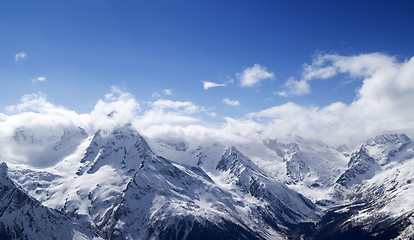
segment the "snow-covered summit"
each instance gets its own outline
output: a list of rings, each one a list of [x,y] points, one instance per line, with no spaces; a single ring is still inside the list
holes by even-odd
[[[248,146],[236,143],[229,147],[217,142],[200,142],[183,139],[145,139],[130,124],[110,131],[101,130],[89,136],[80,128],[63,129],[53,138],[45,138],[29,128],[16,132],[14,141],[27,149],[41,148],[59,153],[54,165],[37,165],[33,168],[11,164],[8,169],[6,164],[0,164],[0,177],[3,184],[12,183],[11,179],[20,185],[24,194],[29,194],[40,207],[59,214],[70,221],[64,226],[80,224],[88,229],[74,231],[86,238],[93,236],[92,230],[105,239],[169,239],[173,236],[182,239],[196,239],[206,236],[216,239],[276,239],[310,234],[311,226],[305,234],[300,228],[318,222],[318,229],[324,230],[322,209],[329,212],[334,207],[342,213],[352,208],[361,209],[358,213],[350,212],[344,219],[354,220],[363,219],[376,219],[373,224],[381,222],[383,217],[373,217],[376,209],[386,216],[401,218],[413,211],[414,206],[407,201],[412,195],[414,145],[405,134],[387,134],[370,139],[363,143],[353,153],[345,153],[318,141],[297,137],[281,140],[275,138]],[[344,193],[341,199],[336,197],[338,192]],[[361,197],[366,195],[375,196],[371,198]],[[256,150],[264,151],[255,155]],[[363,210],[369,218],[364,218]],[[347,228],[337,228],[345,232]]]
[[[369,139],[361,145],[356,151],[351,154],[348,164],[348,169],[338,178],[337,183],[341,184],[342,186],[349,187],[355,184],[360,184],[364,180],[370,179],[380,172],[384,170],[392,168],[408,159],[414,157],[412,150],[413,144],[406,134],[385,134]]]
[[[404,154],[404,150],[408,145],[412,143],[410,139],[404,134],[384,134],[386,135],[381,135],[374,138],[368,140],[364,143],[362,147],[365,147],[371,156],[382,166],[388,165],[391,161],[400,160],[401,157],[395,156],[399,154]]]
[[[411,142],[410,138],[405,134],[383,134],[367,140],[365,144],[367,145],[371,145],[371,146],[380,144],[381,145],[391,145],[389,144],[395,145],[399,145],[401,146]]]
[[[414,171],[414,143],[404,134],[386,134],[369,139],[360,145],[356,151],[351,154],[348,168],[338,179],[335,193],[337,197],[336,201],[340,206],[328,213],[329,216],[337,216],[331,224],[325,225],[324,220],[320,220],[319,232],[315,233],[319,238],[324,237],[329,238],[344,233],[349,234],[359,232],[360,236],[365,238],[380,236],[392,239],[412,239],[414,235],[414,205],[412,200],[414,196]]]
[[[311,201],[290,189],[288,187],[262,172],[251,160],[234,147],[231,147],[225,152],[217,166],[216,169],[224,172],[226,183],[235,186],[242,192],[252,196],[263,203],[259,206],[256,205],[253,209],[258,208],[261,215],[265,216],[265,218],[272,219],[273,227],[278,228],[278,224],[282,225],[295,223],[316,218],[318,211]]]
[[[217,170],[228,171],[229,169],[232,174],[235,171],[240,170],[240,168],[247,168],[251,170],[257,170],[257,166],[254,165],[251,160],[242,154],[238,149],[233,146],[228,149],[225,152],[220,161],[216,167]]]

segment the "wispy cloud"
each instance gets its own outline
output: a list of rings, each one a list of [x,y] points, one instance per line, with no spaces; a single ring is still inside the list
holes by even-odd
[[[25,60],[27,57],[27,53],[25,52],[21,52],[16,54],[15,55],[15,61],[17,62],[23,60]]]
[[[46,81],[46,77],[45,76],[42,76],[38,77],[32,80],[32,82],[42,82]]]
[[[291,77],[291,78],[287,80],[287,82],[283,85],[288,89],[274,93],[280,96],[286,97],[290,95],[292,95],[301,96],[309,93],[310,91],[310,87],[307,80],[302,79],[300,80],[296,80],[295,78]]]
[[[300,96],[310,93],[310,87],[309,82],[316,79],[327,79],[335,76],[339,74],[348,74],[352,78],[364,78],[371,75],[380,70],[385,65],[389,64],[390,61],[395,61],[395,58],[379,53],[372,53],[370,54],[362,54],[354,56],[342,56],[334,54],[318,55],[315,56],[311,64],[304,64],[302,72],[302,76],[299,81],[292,77],[288,79],[284,85],[286,89],[275,93],[276,95],[285,96],[293,95]],[[351,79],[350,81],[346,81],[345,84],[355,80]]]
[[[223,103],[224,103],[231,106],[239,106],[240,104],[238,100],[231,100],[227,98],[225,98],[224,100],[223,98]]]
[[[144,132],[152,134],[159,131],[163,132],[165,130],[168,132],[179,126],[181,126],[199,121],[199,118],[197,117],[198,113],[206,111],[205,108],[198,106],[191,102],[187,101],[175,101],[163,99],[160,99],[156,101],[149,104],[150,109],[146,110],[142,115],[138,116],[134,122],[134,125],[139,129]]]
[[[262,66],[258,64],[255,64],[254,66],[250,68],[246,68],[243,72],[244,73],[236,73],[237,78],[239,79],[242,87],[251,87],[256,85],[261,81],[267,79],[273,78],[274,76],[273,72],[271,72],[267,71],[266,67]]]
[[[180,109],[187,113],[193,113],[201,110],[200,107],[196,106],[194,103],[187,101],[176,101],[161,99],[159,99],[151,104],[153,108],[158,109]]]
[[[395,61],[395,58],[379,53],[372,53],[370,54],[363,54],[352,56],[342,56],[334,54],[318,55],[314,58],[312,64],[305,64],[303,72],[303,79],[307,80],[318,79],[326,79],[334,76],[340,73],[349,73],[351,77],[366,77],[371,75],[380,69],[383,65],[388,63],[390,60]]]
[[[203,87],[206,91],[207,90],[210,88],[223,86],[227,86],[226,85],[225,83],[220,83],[222,84],[206,81],[202,81],[203,83]]]
[[[173,91],[170,89],[164,89],[163,92],[165,95],[172,95]]]

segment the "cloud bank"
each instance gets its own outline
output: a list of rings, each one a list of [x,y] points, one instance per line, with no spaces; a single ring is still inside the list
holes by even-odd
[[[321,138],[326,141],[338,143],[341,138],[344,142],[360,141],[362,139],[386,132],[406,132],[412,136],[414,132],[414,116],[410,109],[414,109],[414,57],[406,61],[400,62],[394,57],[378,53],[373,53],[354,56],[322,55],[316,57],[311,65],[305,65],[302,81],[310,81],[316,79],[327,79],[340,74],[345,74],[352,78],[361,78],[362,82],[353,102],[347,105],[341,102],[336,102],[324,107],[310,107],[289,103],[249,114],[252,119],[264,118],[269,119],[269,128],[276,128],[280,132],[298,132],[302,135],[315,138]],[[288,119],[292,119],[289,124]]]
[[[230,144],[246,144],[263,141],[268,138],[281,137],[288,135],[297,135],[321,140],[333,146],[345,143],[352,146],[370,137],[389,132],[403,132],[414,137],[414,74],[414,57],[408,60],[400,61],[394,57],[378,53],[351,56],[325,55],[316,56],[311,64],[305,65],[301,81],[306,81],[309,86],[318,79],[327,79],[342,74],[347,78],[357,78],[361,83],[356,93],[353,103],[334,102],[325,106],[307,106],[290,102],[247,114],[241,118],[226,117],[221,121],[214,123],[204,121],[203,117],[210,114],[206,108],[189,101],[174,101],[165,99],[139,104],[133,95],[115,87],[102,99],[98,100],[94,108],[90,113],[80,114],[50,102],[44,94],[25,95],[18,104],[9,107],[0,115],[0,161],[37,165],[27,156],[34,156],[49,146],[48,142],[38,143],[37,139],[55,140],[61,137],[65,129],[76,129],[79,125],[90,135],[99,130],[109,131],[114,128],[129,123],[145,136],[156,138],[171,138],[192,141],[217,141]],[[27,142],[16,143],[23,126],[29,134]],[[226,99],[229,105],[237,105],[239,102]],[[38,158],[37,166],[42,166],[47,163]],[[34,148],[30,143],[36,143]]]

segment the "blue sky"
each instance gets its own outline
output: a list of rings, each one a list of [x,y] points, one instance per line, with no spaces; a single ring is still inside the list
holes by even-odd
[[[291,102],[306,108],[316,107],[323,108],[335,102],[350,104],[356,98],[366,76],[347,70],[341,70],[327,77],[321,75],[302,81],[302,90],[298,92],[293,89],[300,80],[306,78],[305,68],[311,66],[316,70],[315,59],[330,55],[347,57],[376,53],[392,58],[399,63],[404,63],[414,56],[414,16],[412,12],[414,5],[412,1],[183,1],[0,1],[0,112],[7,113],[7,106],[17,104],[23,95],[41,93],[50,102],[81,113],[91,112],[98,99],[102,99],[115,85],[123,91],[131,93],[144,110],[149,103],[161,99],[191,103],[205,110],[198,116],[208,121],[223,121],[224,117],[241,118],[249,114]],[[252,80],[252,75],[247,76],[249,71],[256,77],[257,83],[243,86],[243,78]],[[203,89],[203,81],[227,85]],[[335,60],[326,60],[325,65],[334,65]],[[285,84],[291,78],[291,84]]]

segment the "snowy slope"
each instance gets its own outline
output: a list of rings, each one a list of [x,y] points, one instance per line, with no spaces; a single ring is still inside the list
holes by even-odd
[[[290,142],[284,143],[277,139],[270,139],[264,142],[266,146],[276,152],[278,156],[282,158],[286,166],[286,177],[285,181],[289,184],[296,184],[301,183],[308,186],[317,187],[327,187],[333,184],[338,176],[346,167],[347,160],[343,153],[334,148],[316,140],[306,139],[299,137],[294,137],[291,139],[286,139]]]
[[[329,210],[318,224],[315,231],[307,237],[311,239],[329,239],[335,236],[342,236],[350,238],[360,238],[369,239],[374,237],[384,239],[412,239],[414,235],[413,227],[414,219],[414,188],[413,184],[414,178],[414,144],[405,134],[386,134],[367,140],[350,156],[349,167],[338,179],[335,187],[337,196],[346,205],[338,206]]]
[[[243,216],[238,213],[237,208],[241,204],[235,202],[229,194],[218,188],[210,178],[200,168],[194,167],[187,168],[181,165],[174,164],[163,158],[153,156],[145,161],[129,184],[124,193],[122,202],[104,229],[112,234],[105,237],[120,239],[147,239],[155,236],[159,239],[180,239],[200,235],[199,231],[208,236],[224,240],[233,230],[240,234],[237,238],[242,239],[261,239],[258,234],[244,224]]]
[[[414,143],[404,134],[400,135],[394,134],[392,135],[384,135],[367,141],[367,150],[369,155],[379,166],[381,170],[376,172],[375,175],[365,181],[360,185],[353,199],[370,203],[370,208],[357,216],[362,219],[374,214],[383,214],[389,217],[399,217],[408,214],[414,210],[414,184]],[[362,175],[367,177],[367,174]]]
[[[234,187],[242,193],[250,195],[257,201],[252,201],[250,208],[254,209],[258,209],[258,213],[265,222],[276,229],[282,229],[287,225],[305,221],[309,221],[317,219],[318,211],[311,201],[299,194],[293,191],[281,183],[262,172],[253,162],[234,147],[230,147],[225,153],[215,169],[222,171],[224,176],[224,183]]]
[[[200,167],[208,172],[214,172],[217,164],[221,157],[225,153],[226,148],[223,144],[216,142],[206,142],[200,143],[193,141],[185,141],[187,142],[161,139],[148,139],[148,143],[151,148],[157,155],[162,156],[174,162],[187,165]]]
[[[48,207],[60,210],[74,217],[84,224],[98,228],[106,223],[114,208],[121,202],[123,191],[140,166],[141,162],[151,151],[142,137],[127,126],[108,133],[99,130],[95,135],[84,140],[73,153],[65,158],[54,167],[39,170],[33,169],[22,169],[17,167],[10,171],[9,175],[33,196]]]
[[[0,167],[0,233],[1,239],[91,239],[96,238],[94,233],[89,229],[85,228],[74,222],[70,218],[55,210],[49,209],[41,205],[41,203],[29,196],[21,189],[14,184],[7,176],[7,165],[1,162]]]
[[[385,134],[368,140],[359,146],[357,150],[350,155],[350,159],[348,163],[348,168],[341,175],[336,182],[338,186],[335,186],[338,196],[347,198],[351,197],[358,188],[366,181],[372,179],[376,179],[375,176],[385,171],[393,168],[401,164],[414,157],[414,154],[412,150],[413,144],[409,138],[404,134]]]
[[[44,149],[44,154],[54,153],[57,158],[54,165],[42,164],[23,166],[11,163],[7,176],[21,186],[41,208],[61,215],[70,227],[75,222],[95,231],[98,235],[106,239],[276,239],[292,238],[328,239],[336,234],[343,236],[389,236],[412,236],[413,190],[414,145],[408,137],[402,134],[388,134],[369,139],[358,147],[353,153],[347,153],[326,145],[318,141],[296,137],[282,139],[271,139],[249,145],[237,144],[233,147],[216,142],[204,142],[164,139],[145,139],[128,124],[111,132],[99,131],[89,137],[79,128],[65,129],[55,137],[46,140],[27,129],[20,131],[15,140],[21,142],[26,152],[35,151],[35,160],[42,155],[40,149]],[[92,237],[88,232],[85,236]]]
[[[105,238],[128,238],[137,239],[158,236],[170,232],[166,236],[181,234],[192,236],[200,231],[210,236],[222,237],[235,230],[241,234],[239,238],[251,239],[270,238],[281,238],[286,225],[312,219],[317,216],[316,209],[310,201],[279,183],[274,179],[262,174],[254,164],[234,148],[226,151],[223,145],[217,143],[189,148],[184,144],[152,144],[173,156],[176,161],[170,161],[154,153],[144,138],[128,125],[110,132],[98,131],[94,136],[86,138],[73,153],[53,167],[40,170],[16,167],[8,174],[31,194],[48,207],[60,210],[71,216],[79,222],[96,230]],[[242,186],[224,180],[234,174],[218,168],[219,162],[228,157],[229,151],[234,152],[242,159],[246,159],[240,167],[247,166],[253,170],[244,171],[241,180],[250,182]],[[259,191],[252,191],[257,187]]]
[[[347,155],[340,151],[321,142],[315,140],[303,138],[296,136],[281,140],[277,139],[270,139],[263,142],[265,146],[276,154],[272,160],[267,164],[257,163],[265,169],[268,174],[287,184],[288,187],[300,193],[315,202],[332,198],[332,186],[334,186],[337,179],[347,168]]]

